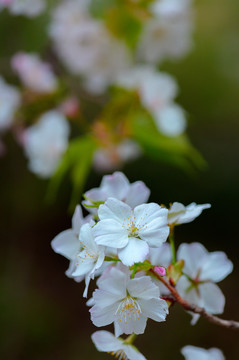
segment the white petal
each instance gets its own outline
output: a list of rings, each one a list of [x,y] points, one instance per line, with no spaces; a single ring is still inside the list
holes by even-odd
[[[131,184],[127,195],[125,201],[131,208],[135,208],[136,206],[147,202],[150,195],[150,191],[143,182],[139,181],[136,182],[132,184]]]
[[[209,312],[215,314],[219,314],[223,313],[225,304],[225,298],[222,292],[218,286],[212,283],[205,283],[200,285],[199,284],[199,288],[201,296],[203,300],[203,307]]]
[[[168,306],[165,300],[159,299],[154,298],[154,299],[147,300],[143,299],[138,300],[140,306],[144,315],[154,320],[155,321],[160,322],[165,321],[166,317],[168,313]]]
[[[222,351],[216,348],[212,348],[208,350],[209,353],[211,358],[214,360],[225,360],[225,358],[222,352],[220,352]]]
[[[178,224],[187,223],[192,221],[201,214],[204,209],[207,209],[211,207],[211,205],[210,204],[206,204],[198,205],[195,203],[191,203],[190,205],[186,206],[186,212],[180,218]]]
[[[127,286],[128,292],[130,293],[131,297],[133,297],[146,300],[151,299],[154,297],[158,298],[159,296],[159,290],[157,286],[152,282],[150,277],[148,276],[143,276],[139,278],[130,279]]]
[[[137,318],[137,320],[130,319],[129,318],[127,322],[121,321],[122,322],[117,321],[122,331],[122,333],[129,334],[135,333],[136,334],[143,334],[145,330],[147,319],[147,317],[143,315],[140,315],[140,318]]]
[[[201,270],[200,277],[201,280],[210,280],[214,282],[218,282],[224,279],[227,275],[231,273],[233,269],[233,265],[231,261],[229,260],[224,252],[215,252],[208,254],[207,258],[204,262]]]
[[[174,202],[170,208],[169,210],[168,217],[168,223],[171,224],[177,224],[180,218],[186,211],[186,209],[184,205],[180,203],[176,202]]]
[[[72,228],[75,234],[79,234],[81,226],[82,226],[83,222],[83,216],[81,207],[78,204],[75,209],[75,211],[72,218]]]
[[[122,345],[123,345],[121,340],[117,339],[114,335],[107,331],[98,331],[94,333],[93,333],[91,337],[93,342],[95,345],[98,351],[102,351],[109,352],[116,351],[122,349]]]
[[[160,265],[161,266],[168,267],[168,266],[172,261],[172,252],[171,247],[169,243],[164,243],[158,248],[150,248],[150,261],[152,265],[158,266]]]
[[[179,247],[177,254],[177,258],[178,260],[183,259],[185,262],[184,268],[184,272],[192,278],[195,278],[198,272],[198,271],[201,267],[203,260],[204,257],[207,256],[208,252],[207,251],[202,244],[198,243],[193,243],[189,244],[181,244]]]
[[[128,231],[117,221],[113,219],[105,219],[107,220],[102,220],[100,221],[94,226],[93,231],[95,238],[95,240],[97,244],[111,247],[116,248],[121,248],[125,247],[128,243],[129,239],[128,238]]]
[[[168,210],[159,206],[158,204],[154,203],[144,204],[138,206],[134,209],[134,213],[136,218],[135,220],[136,226],[140,229],[139,234],[140,238],[148,242],[149,246],[154,247],[158,247],[164,242],[165,242],[169,233],[169,228],[167,224]]]
[[[171,104],[163,107],[161,107],[156,111],[155,112],[155,117],[156,125],[159,131],[163,134],[170,137],[173,137],[181,135],[186,129],[187,124],[186,120],[185,113],[181,107],[176,104]]]
[[[210,359],[209,356],[208,351],[204,349],[192,346],[186,346],[181,349],[182,356],[183,355],[185,358],[185,360],[214,360],[212,359],[214,358]]]
[[[91,315],[91,319],[94,325],[98,327],[105,326],[110,324],[114,322],[115,318],[115,316],[114,315],[117,309],[117,303],[112,304],[112,305],[105,308],[104,307],[104,311],[101,310],[103,309],[96,306],[98,305],[94,305],[90,310]]]
[[[98,248],[98,246],[95,241],[92,227],[88,224],[84,224],[80,229],[79,240],[84,249],[91,250],[95,252],[97,252]]]
[[[146,360],[146,359],[134,346],[126,345],[122,345],[124,346],[123,348],[129,360]]]
[[[107,175],[103,177],[101,185],[102,190],[107,194],[107,197],[112,197],[121,200],[123,200],[127,194],[130,183],[129,182],[125,175],[121,172],[115,172],[111,175]]]
[[[72,273],[72,275],[73,277],[84,276],[89,273],[92,269],[94,265],[93,261],[89,260],[82,260],[81,258],[77,256],[74,261],[74,270]],[[80,256],[84,259],[84,257],[85,251],[83,251],[78,255]]]
[[[142,262],[146,259],[149,252],[149,247],[147,243],[146,242],[136,238],[129,238],[129,241],[127,245],[123,248],[118,250],[118,254],[119,258],[123,263],[124,265],[129,266],[130,266],[137,262]]]
[[[126,295],[126,285],[128,277],[128,274],[120,270],[115,267],[111,267],[110,269],[107,268],[105,272],[108,274],[104,278],[104,272],[103,275],[98,279],[97,283],[100,289],[117,296],[117,299],[121,299],[125,297]]]
[[[53,249],[55,252],[60,254],[71,260],[81,248],[81,246],[80,242],[73,231],[70,229],[64,231],[59,234],[52,240],[51,245]]]
[[[101,220],[110,219],[115,220],[121,223],[125,221],[126,221],[127,218],[132,216],[132,211],[130,207],[128,205],[121,201],[114,198],[108,198],[104,205],[100,205],[98,212],[98,215],[100,219]]]

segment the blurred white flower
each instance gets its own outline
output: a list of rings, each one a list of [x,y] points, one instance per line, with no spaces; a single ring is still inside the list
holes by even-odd
[[[10,127],[12,124],[14,120],[14,114],[19,106],[20,106],[20,94],[18,90],[13,86],[7,84],[1,76],[0,77],[0,131],[2,131]]]
[[[12,67],[17,73],[24,85],[28,88],[36,92],[42,93],[46,93],[55,91],[58,85],[58,81],[53,73],[49,64],[41,61],[38,55],[34,54],[28,54],[23,52],[19,52],[13,56],[12,61]]]
[[[129,162],[138,158],[142,153],[140,146],[136,142],[132,140],[127,139],[116,145],[113,144],[107,147],[98,148],[94,153],[93,164],[94,167],[97,171],[102,172],[110,171],[121,168],[123,164]]]
[[[86,192],[85,195],[87,198],[97,202],[98,201],[106,201],[110,197],[115,198],[124,202],[133,208],[143,203],[147,203],[150,193],[150,191],[142,181],[137,181],[131,184],[125,175],[121,172],[115,172],[111,175],[104,176],[102,180],[99,188],[94,188]],[[82,204],[91,204],[90,201],[85,200]],[[94,209],[88,209],[90,211]]]
[[[158,72],[153,66],[139,65],[119,75],[116,81],[116,84],[129,90],[136,90],[139,94],[142,105],[151,113],[158,129],[164,135],[172,137],[182,134],[186,129],[186,118],[183,109],[178,105],[173,102],[178,92],[178,87],[176,82],[173,77],[165,73]]]
[[[185,132],[187,125],[185,114],[183,110],[179,105],[175,104],[170,104],[170,105],[163,108],[155,112],[155,122],[157,127],[161,133],[167,136],[171,137],[178,136]]]
[[[100,245],[109,246],[118,249],[118,254],[119,258],[125,265],[130,266],[137,262],[143,262],[149,254],[149,247],[158,247],[168,239],[169,229],[167,222],[168,210],[155,203],[143,204],[137,206],[133,209],[125,203],[114,198],[108,198],[104,204],[99,206],[98,215],[100,220],[94,227],[95,240]]]
[[[0,11],[2,7],[3,8],[8,8],[11,14],[16,15],[24,15],[30,17],[34,17],[39,15],[44,11],[46,7],[46,3],[45,0],[0,0]]]
[[[129,272],[127,268],[121,270],[117,268],[113,267],[107,271],[107,275],[102,280],[98,282],[99,289],[96,289],[93,294],[94,304],[90,311],[91,313],[91,319],[94,324],[99,327],[114,323],[115,327],[115,333],[117,337],[123,333],[128,334],[134,333],[137,334],[143,334],[146,326],[147,317],[159,322],[164,321],[168,312],[168,307],[166,302],[159,298],[159,288],[155,285],[154,285],[149,276],[143,276],[138,278],[130,279]]]
[[[188,223],[192,221],[201,214],[203,210],[210,208],[212,206],[209,204],[197,205],[196,203],[192,203],[187,206],[184,206],[183,204],[176,202],[174,202],[170,207],[168,215],[168,223],[171,225],[179,225],[184,223]]]
[[[206,350],[202,348],[197,347],[188,345],[188,346],[183,347],[181,350],[182,355],[185,357],[185,360],[225,360],[225,358],[223,354],[220,349],[214,348],[213,348]]]
[[[140,353],[136,347],[130,344],[127,344],[124,339],[118,338],[117,339],[114,335],[107,331],[98,331],[94,333],[93,333],[91,337],[93,342],[95,345],[98,351],[105,352],[109,353],[119,359],[126,360],[146,360],[144,356]]]
[[[101,21],[92,18],[88,12],[88,1],[71,0],[63,1],[54,11],[49,33],[54,42],[57,53],[67,67],[73,74],[82,75],[85,80],[85,85],[88,90],[94,93],[100,93],[106,89],[108,85],[112,83],[116,75],[125,68],[129,66],[130,60],[129,51],[124,43],[113,37]]]
[[[146,22],[139,42],[138,53],[139,59],[148,62],[157,63],[167,58],[177,59],[187,54],[192,46],[192,33],[193,27],[191,3],[190,1],[180,0],[160,0],[152,4],[152,17]]]
[[[62,114],[54,110],[51,110],[44,114],[39,118],[38,122],[25,130],[24,139],[24,146],[26,155],[29,159],[29,166],[30,170],[41,177],[45,178],[50,177],[57,167],[68,145],[68,139],[70,130],[68,122]]]
[[[213,314],[219,314],[223,313],[225,302],[224,296],[220,289],[215,283],[224,279],[227,275],[231,273],[233,269],[233,265],[224,252],[218,252],[220,251],[209,253],[201,243],[193,243],[191,244],[180,244],[177,254],[178,261],[179,260],[183,259],[185,263],[183,271],[186,276],[182,275],[177,283],[177,290],[182,297],[190,303],[205,308],[206,311]],[[199,316],[198,314],[192,314],[193,316],[192,325],[198,320]]]

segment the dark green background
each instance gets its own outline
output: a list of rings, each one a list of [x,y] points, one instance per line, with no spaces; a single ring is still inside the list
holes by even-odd
[[[213,208],[205,211],[195,222],[176,228],[176,243],[201,241],[209,251],[224,250],[235,265],[234,272],[220,284],[227,299],[224,318],[239,320],[239,268],[238,264],[239,184],[239,28],[239,2],[235,0],[201,0],[196,2],[196,25],[194,49],[186,59],[178,63],[165,63],[162,69],[175,75],[181,89],[178,100],[189,113],[189,137],[208,162],[208,169],[194,177],[190,177],[177,170],[144,158],[126,166],[123,170],[131,181],[142,179],[152,190],[151,201],[167,204],[174,201],[203,203],[210,202]],[[0,190],[1,248],[0,282],[1,296],[0,302],[1,316],[0,340],[3,359],[16,360],[48,360],[107,359],[108,355],[96,351],[90,340],[91,333],[96,330],[92,324],[82,296],[84,285],[75,283],[63,274],[68,265],[66,260],[51,250],[50,241],[57,234],[70,226],[71,215],[67,211],[71,185],[66,181],[63,185],[54,204],[49,205],[44,201],[48,182],[38,179],[26,170],[26,160],[10,134],[3,137],[9,151],[0,162],[1,186]],[[140,337],[136,343],[148,359],[162,359],[167,360],[182,359],[178,349],[187,344],[203,347],[220,347],[228,360],[239,360],[238,333],[212,325],[202,318],[194,328],[189,325],[190,317],[175,304],[166,323],[160,324],[149,320],[145,335]],[[37,51],[49,46],[45,33],[47,19],[41,17],[33,21],[22,18],[11,18],[5,13],[0,15],[0,73],[9,80],[13,79],[8,64],[9,57],[17,50]],[[86,184],[86,190],[99,185],[101,176],[92,172]]]

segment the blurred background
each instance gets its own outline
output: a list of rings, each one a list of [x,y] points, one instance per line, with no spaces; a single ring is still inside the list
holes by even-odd
[[[187,110],[190,119],[188,131],[191,141],[209,163],[207,169],[191,177],[179,170],[142,157],[122,169],[131,182],[138,180],[144,181],[151,190],[151,201],[167,204],[178,201],[186,205],[192,202],[212,204],[212,209],[205,211],[195,222],[176,228],[176,243],[199,241],[210,251],[224,250],[234,264],[234,272],[219,285],[227,298],[224,318],[239,320],[239,264],[238,260],[239,244],[238,232],[239,214],[238,210],[239,196],[239,26],[238,18],[239,6],[238,0],[197,0],[195,4],[196,23],[194,37],[195,43],[192,52],[183,60],[176,63],[166,62],[161,69],[167,71],[176,77],[180,87],[179,103]],[[2,359],[16,360],[81,359],[106,359],[109,355],[97,352],[89,338],[95,329],[90,320],[88,310],[82,297],[84,285],[67,278],[64,273],[68,266],[68,261],[51,250],[50,243],[54,236],[71,225],[71,214],[68,210],[70,184],[65,181],[54,203],[50,204],[45,201],[48,182],[41,180],[27,170],[26,160],[11,135],[5,135],[4,140],[7,146],[7,153],[0,161],[0,215],[1,223],[0,282],[1,294],[0,303],[1,321],[0,336]],[[148,359],[182,359],[178,349],[188,344],[206,348],[215,347],[222,349],[227,360],[238,360],[239,354],[236,332],[215,326],[202,319],[192,328],[190,324],[190,316],[175,304],[165,324],[149,321],[144,335],[136,343]],[[11,17],[5,12],[0,14],[0,68],[2,75],[7,68],[6,60],[17,48],[29,51],[39,51],[47,42],[44,28],[48,20],[44,16],[31,20],[21,17]],[[92,171],[86,183],[85,190],[98,186],[102,176]]]

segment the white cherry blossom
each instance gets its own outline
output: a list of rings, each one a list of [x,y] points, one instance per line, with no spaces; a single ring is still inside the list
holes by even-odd
[[[127,268],[123,271],[117,268],[113,267],[107,272],[107,276],[98,282],[99,289],[96,289],[93,294],[94,304],[90,311],[92,322],[99,327],[114,323],[115,327],[115,333],[117,337],[123,333],[128,334],[134,333],[139,334],[144,333],[148,317],[159,322],[164,321],[168,312],[168,307],[166,302],[159,298],[159,288],[155,285],[154,285],[149,276],[143,276],[139,278],[130,279],[129,272]]]
[[[131,184],[125,175],[121,172],[115,172],[111,175],[106,175],[103,177],[99,188],[94,188],[86,192],[85,195],[88,198],[94,201],[101,201],[105,202],[109,197],[113,197],[124,202],[133,208],[138,205],[147,202],[150,194],[150,191],[146,185],[141,181],[137,181]],[[87,209],[90,211],[95,213],[97,211],[94,209]],[[83,204],[90,204],[90,201],[84,201]]]
[[[198,243],[194,243],[190,244],[180,244],[177,254],[178,261],[179,260],[183,259],[185,263],[183,270],[185,275],[181,276],[177,284],[177,289],[180,295],[190,303],[200,306],[210,313],[215,314],[220,314],[224,312],[225,298],[219,287],[214,283],[216,283],[224,279],[227,275],[231,273],[233,269],[233,265],[224,252],[220,252],[218,251],[210,253],[206,250],[202,244]],[[194,324],[200,316],[198,314],[194,314],[192,323]]]
[[[152,4],[152,16],[145,24],[139,41],[138,52],[139,59],[147,62],[156,63],[160,62],[167,58],[177,59],[186,55],[192,47],[192,38],[193,24],[191,2],[183,0],[164,0],[162,1],[157,1]]]
[[[43,178],[48,178],[54,173],[68,145],[69,125],[65,117],[59,112],[55,110],[51,110],[44,114],[39,118],[38,122],[25,130],[24,139],[24,146],[26,155],[29,159],[29,167],[31,171]]]
[[[126,139],[116,144],[109,144],[109,146],[99,148],[95,151],[93,159],[93,165],[95,169],[99,172],[106,172],[121,168],[125,163],[129,162],[138,158],[142,153],[141,148],[137,142],[130,139]]]
[[[187,125],[187,123],[184,110],[178,105],[173,103],[169,105],[162,108],[163,109],[160,108],[154,112],[155,122],[158,129],[161,133],[167,136],[172,137],[178,136],[184,133],[186,129]]]
[[[210,204],[206,204],[198,205],[196,203],[192,203],[187,206],[184,206],[183,204],[176,202],[174,202],[170,207],[168,215],[168,223],[171,225],[179,225],[184,223],[188,223],[192,221],[201,214],[204,209],[208,209],[212,206]]]
[[[57,53],[72,74],[82,75],[85,80],[85,86],[91,92],[96,93],[100,93],[106,89],[109,84],[111,84],[119,72],[128,67],[130,62],[130,54],[125,44],[113,36],[107,29],[102,21],[92,18],[89,11],[88,1],[76,0],[63,1],[54,9],[52,21],[50,27],[50,35],[53,41]]]
[[[49,64],[41,61],[37,54],[28,54],[23,52],[19,52],[13,56],[12,61],[12,68],[16,71],[24,85],[28,88],[34,91],[41,93],[46,93],[55,91],[58,85],[57,79],[53,73]]]
[[[95,345],[98,351],[102,352],[106,352],[109,353],[119,359],[124,360],[146,360],[146,358],[140,353],[136,347],[130,344],[126,343],[124,339],[120,338],[116,338],[114,335],[107,331],[98,331],[94,333],[93,333],[91,337],[93,342]]]
[[[20,94],[18,90],[13,86],[7,84],[1,76],[0,77],[0,132],[5,130],[9,128],[12,124],[14,120],[14,115],[17,109],[20,105]]]
[[[46,7],[46,3],[45,0],[0,0],[0,11],[2,7],[3,8],[8,8],[11,14],[14,15],[24,15],[31,18],[39,15],[44,11]]]
[[[149,247],[158,247],[168,239],[169,229],[167,222],[168,210],[155,203],[143,204],[137,206],[133,209],[125,203],[114,198],[108,198],[105,204],[99,206],[98,214],[100,221],[94,226],[94,233],[96,237],[96,242],[100,245],[109,246],[118,249],[118,254],[119,258],[125,265],[130,266],[137,262],[143,262],[149,254]]]
[[[197,347],[188,345],[188,346],[183,347],[181,350],[182,355],[185,357],[185,360],[225,360],[225,358],[223,354],[220,350],[216,348],[212,348],[207,350],[202,348]]]

